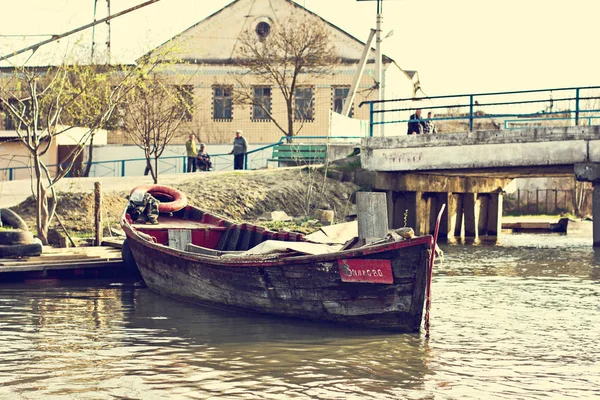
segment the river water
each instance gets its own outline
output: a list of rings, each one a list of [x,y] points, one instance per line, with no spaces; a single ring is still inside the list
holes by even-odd
[[[0,283],[0,399],[204,399],[209,398],[246,399],[600,399],[600,256],[591,247],[590,225],[566,235],[504,235],[498,245],[443,245],[445,261],[435,269],[430,340],[421,335],[362,331],[327,325],[265,317],[232,314],[176,302],[152,293],[141,282],[95,281]]]

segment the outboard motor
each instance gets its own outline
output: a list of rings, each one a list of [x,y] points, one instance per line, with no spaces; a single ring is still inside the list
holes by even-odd
[[[126,212],[130,216],[133,223],[139,222],[142,223],[158,224],[159,209],[160,201],[154,198],[150,193],[136,190],[129,196],[129,203]]]

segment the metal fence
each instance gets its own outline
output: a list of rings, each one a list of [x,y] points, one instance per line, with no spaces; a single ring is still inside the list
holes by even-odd
[[[440,132],[461,132],[479,130],[522,129],[543,126],[593,125],[600,121],[600,86],[561,88],[518,91],[420,97],[361,102],[359,106],[368,105],[370,111],[369,124],[371,137],[377,125],[408,123],[411,115],[418,109],[422,110],[420,122],[425,122],[428,111],[433,113],[431,121],[435,123]]]
[[[146,158],[133,158],[129,159],[95,161],[91,162],[90,177],[120,177],[146,174]],[[244,169],[258,169],[267,167],[273,156],[273,148],[288,141],[288,137],[282,136],[278,142],[267,145],[248,151],[245,158]],[[187,171],[187,156],[166,156],[159,158],[158,166],[159,174],[174,173],[181,173]],[[22,179],[27,179],[33,174],[33,166],[19,166],[0,168],[0,181]],[[338,141],[359,141],[361,137],[353,136],[293,136],[294,142],[307,143],[326,143],[331,140]],[[212,171],[224,171],[233,169],[233,155],[226,153],[211,154]],[[82,176],[82,171],[88,162],[80,162],[72,166],[67,163],[47,165],[52,174],[70,167],[67,177],[77,177]]]
[[[513,193],[508,193],[504,196],[503,203],[503,213],[507,215],[521,215],[525,214],[529,215],[544,214],[554,215],[565,214],[574,214],[577,209],[575,190],[553,189],[518,189]],[[583,191],[581,195],[585,198],[590,199],[592,190],[588,188]],[[580,206],[586,206],[590,201],[581,201]]]

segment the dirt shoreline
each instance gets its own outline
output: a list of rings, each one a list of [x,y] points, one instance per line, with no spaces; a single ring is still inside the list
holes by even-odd
[[[345,216],[355,211],[351,199],[359,187],[351,182],[342,182],[324,177],[322,173],[315,169],[299,168],[279,168],[251,171],[216,172],[166,175],[159,177],[159,184],[171,186],[185,193],[188,197],[189,203],[233,220],[242,221],[254,221],[265,213],[280,210],[294,217],[311,217],[315,208],[332,209],[335,213],[336,222],[342,222]],[[119,219],[127,203],[126,195],[137,185],[150,183],[149,177],[99,178],[75,178],[62,180],[57,188],[58,205],[57,214],[70,235],[78,237],[88,237],[94,234],[94,208],[93,185],[96,181],[102,182],[104,230],[104,235],[111,235],[111,230],[119,229]],[[35,231],[35,203],[31,197],[11,208],[25,220],[31,229]],[[52,224],[53,229],[62,230],[55,219]]]

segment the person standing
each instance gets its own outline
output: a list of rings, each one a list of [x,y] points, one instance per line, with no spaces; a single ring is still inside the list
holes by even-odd
[[[196,172],[197,168],[196,159],[197,161],[197,151],[195,139],[194,135],[189,134],[189,140],[185,144],[186,148],[187,160],[187,173],[192,172]]]
[[[432,112],[428,112],[427,117],[427,118],[424,122],[424,127],[423,132],[426,134],[435,134],[437,133],[437,129],[435,123],[432,119]]]
[[[416,109],[415,113],[410,116],[408,124],[408,130],[407,134],[410,135],[415,134],[419,134],[423,133],[424,129],[424,125],[422,120],[421,122],[421,109]]]
[[[245,139],[242,135],[242,130],[236,130],[235,135],[233,142],[233,150],[229,153],[234,155],[234,170],[239,170],[244,169],[244,159],[247,152],[247,143]]]

